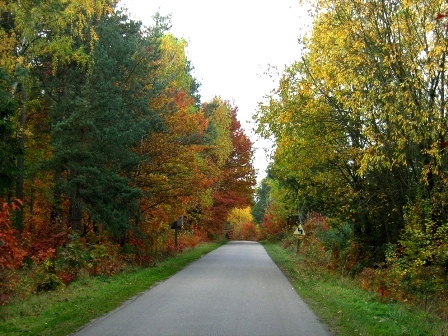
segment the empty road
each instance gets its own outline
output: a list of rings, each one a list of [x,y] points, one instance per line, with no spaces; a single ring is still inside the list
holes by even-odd
[[[75,336],[121,336],[125,335],[142,336],[198,336],[202,335],[213,336],[290,336],[327,336],[331,334],[300,298],[284,275],[274,263],[260,244],[253,242],[235,242],[227,244],[208,254],[165,281],[132,300],[116,310],[91,323],[76,333]]]

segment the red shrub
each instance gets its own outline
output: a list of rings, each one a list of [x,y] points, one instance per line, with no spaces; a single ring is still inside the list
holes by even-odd
[[[10,205],[5,202],[0,205],[0,269],[16,269],[21,265],[24,258],[27,254],[22,245],[19,237],[20,235],[18,231],[12,228],[10,210],[16,210],[19,208],[20,202],[16,201]]]

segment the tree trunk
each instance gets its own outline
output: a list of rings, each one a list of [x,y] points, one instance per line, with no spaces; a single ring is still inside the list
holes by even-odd
[[[24,187],[24,169],[25,131],[27,111],[27,105],[26,107],[27,97],[26,87],[22,84],[22,100],[23,106],[21,111],[20,120],[20,127],[19,148],[19,152],[17,160],[17,166],[18,174],[16,180],[16,191],[15,198],[23,201],[23,197],[24,195],[23,191]],[[23,205],[20,205],[20,207],[15,213],[15,226],[20,232],[23,228]]]
[[[81,233],[82,229],[82,206],[81,201],[79,196],[80,188],[79,184],[76,185],[76,190],[70,195],[69,216],[69,223],[71,228],[74,233],[76,232]]]

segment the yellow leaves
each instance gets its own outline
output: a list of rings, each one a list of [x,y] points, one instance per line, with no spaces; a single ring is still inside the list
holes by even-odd
[[[285,110],[283,113],[278,116],[277,120],[279,124],[287,124],[291,121],[292,117],[292,112],[289,110]]]
[[[191,75],[184,70],[187,68],[187,60],[185,50],[187,43],[184,39],[178,39],[170,34],[164,34],[161,39],[161,46],[162,56],[159,76],[160,76],[169,83],[168,86],[178,89],[185,90],[189,90],[192,80]]]
[[[33,1],[9,2],[8,9],[14,16],[14,32],[17,36],[10,35],[7,39],[2,30],[1,34],[2,45],[0,49],[0,55],[8,52],[21,54],[24,58],[22,65],[28,66],[33,58],[48,54],[52,55],[52,66],[54,71],[62,64],[74,62],[84,66],[88,61],[88,57],[82,49],[73,49],[75,44],[74,39],[79,38],[84,41],[90,39],[92,44],[96,36],[91,24],[90,18],[94,16],[98,18],[102,15],[111,11],[110,1],[104,0],[76,0],[72,1],[48,0],[37,3]],[[8,59],[1,57],[2,60]]]
[[[230,137],[230,132],[231,114],[230,107],[228,103],[224,102],[219,98],[214,98],[210,104],[211,105],[215,105],[214,111],[209,118],[211,124],[213,124],[215,136],[212,146],[214,146],[213,154],[216,158],[216,163],[218,167],[222,167],[225,163],[231,152],[233,147],[231,138]]]
[[[16,65],[22,63],[22,59],[16,56],[12,51],[14,49],[15,41],[14,37],[9,37],[5,32],[0,30],[0,40],[3,43],[0,43],[0,67],[6,70],[7,72],[12,73],[15,69]]]
[[[166,174],[157,174],[153,172],[148,172],[150,173],[146,174],[146,179],[147,177],[148,181],[152,181],[150,183],[156,184],[157,183],[165,183],[169,181],[169,180]]]
[[[446,168],[446,151],[441,151],[439,141],[446,136],[445,96],[442,96],[446,66],[444,60],[448,51],[448,41],[435,22],[427,18],[441,9],[442,1],[422,1],[408,0],[396,7],[384,1],[357,2],[328,0],[318,2],[318,6],[323,6],[315,20],[312,35],[305,41],[307,53],[302,60],[289,67],[285,72],[276,95],[272,95],[269,104],[262,106],[258,113],[259,133],[265,136],[274,136],[276,140],[275,162],[273,166],[278,176],[287,180],[291,178],[301,186],[307,187],[313,183],[321,183],[326,179],[335,185],[332,197],[344,190],[344,185],[338,185],[346,176],[367,179],[375,176],[372,182],[366,182],[366,189],[383,182],[375,179],[383,173],[399,185],[414,186],[415,179],[425,180],[431,175],[441,175],[441,167]]]
[[[228,221],[229,221],[231,225],[240,224],[242,224],[246,222],[253,222],[253,218],[250,207],[247,207],[242,209],[236,208],[232,209],[228,217]]]

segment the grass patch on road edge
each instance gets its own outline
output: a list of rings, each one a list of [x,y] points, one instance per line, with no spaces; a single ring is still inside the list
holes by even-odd
[[[382,302],[381,298],[375,293],[366,291],[360,288],[355,280],[347,277],[342,277],[329,271],[322,267],[314,266],[306,262],[303,255],[296,255],[294,249],[285,249],[278,244],[262,242],[264,247],[273,260],[283,271],[299,294],[310,307],[321,319],[324,323],[332,329],[335,335],[370,335],[375,336],[400,335],[413,336],[446,335],[447,327],[437,318],[429,316],[423,311],[397,303],[389,302]]]
[[[140,268],[128,271],[109,277],[88,277],[77,281],[62,289],[33,296],[17,303],[0,307],[0,335],[43,335],[48,336],[69,335],[93,319],[99,317],[123,304],[123,303],[176,273],[192,262],[224,244],[225,243],[207,243],[201,244],[194,248],[160,262],[156,267],[146,268]]]

